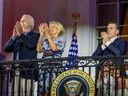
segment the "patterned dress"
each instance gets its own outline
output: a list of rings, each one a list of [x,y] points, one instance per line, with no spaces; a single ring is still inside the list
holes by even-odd
[[[66,44],[64,36],[62,36],[57,38],[54,40],[55,45],[56,44],[58,51],[54,52],[52,51],[49,45],[49,43],[47,39],[44,39],[42,43],[42,47],[43,51],[42,53],[38,53],[38,54],[37,58],[38,56],[41,57],[40,55],[44,56],[41,58],[60,58],[61,57],[65,47],[65,42]],[[42,69],[42,66],[40,66],[39,77],[38,89],[39,89],[38,93],[41,94],[45,94],[45,93],[50,91],[49,87],[50,85],[49,84],[51,80],[55,79],[55,68],[52,73],[52,79],[50,76],[50,69]]]

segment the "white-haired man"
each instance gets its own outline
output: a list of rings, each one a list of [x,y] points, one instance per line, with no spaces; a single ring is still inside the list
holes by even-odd
[[[32,16],[24,14],[21,18],[20,21],[17,21],[15,26],[14,27],[13,33],[11,38],[9,39],[5,45],[4,50],[7,52],[12,52],[14,53],[13,58],[15,60],[33,59],[36,59],[37,54],[36,49],[37,42],[40,35],[32,31],[34,27],[34,20]],[[33,81],[37,79],[38,73],[37,75],[38,71],[36,70],[27,70],[30,68],[34,68],[38,66],[37,63],[24,63],[20,64],[18,66],[14,65],[12,67],[16,71],[12,72],[15,73],[15,76],[13,76],[12,81],[14,81],[12,88],[12,92],[10,93],[13,93],[12,96],[19,96],[20,93],[20,96],[32,96],[30,95],[34,93],[31,91],[35,89],[32,88],[34,88],[32,84],[34,84]],[[19,70],[20,68],[21,70],[22,71],[17,71],[17,66]],[[20,75],[20,78],[16,76],[16,75]],[[20,84],[19,82],[20,80]]]

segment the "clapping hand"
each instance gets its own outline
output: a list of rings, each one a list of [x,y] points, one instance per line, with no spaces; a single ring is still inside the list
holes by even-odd
[[[13,31],[13,35],[12,35],[15,39],[16,36],[20,36],[21,32],[22,34],[22,29],[21,25],[19,21],[17,21],[14,27]]]
[[[38,26],[40,34],[40,35],[44,35],[44,33],[48,32],[49,28],[48,29],[48,24],[46,23],[42,23]]]
[[[104,31],[105,32],[101,32],[101,36],[103,39],[103,44],[104,44],[108,41],[110,40],[109,37],[108,33]]]

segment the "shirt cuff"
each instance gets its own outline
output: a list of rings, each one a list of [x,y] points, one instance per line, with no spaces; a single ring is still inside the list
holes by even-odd
[[[12,35],[11,39],[15,40],[15,39]]]
[[[103,43],[101,46],[102,50],[105,50],[106,48],[106,47]]]
[[[108,46],[113,42],[109,41],[104,44],[107,46]]]

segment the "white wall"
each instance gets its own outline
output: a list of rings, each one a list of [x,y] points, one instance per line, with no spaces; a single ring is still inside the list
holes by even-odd
[[[81,56],[91,56],[92,52],[95,50],[95,46],[96,38],[95,40],[96,35],[95,28],[92,27],[88,25],[83,25],[85,26],[78,26],[77,34],[78,46],[78,55]],[[67,57],[68,55],[69,50],[72,38],[72,29],[71,28],[67,28],[66,33],[66,39],[67,41],[65,49],[63,55],[63,57]]]
[[[77,2],[76,10],[79,14],[80,12],[80,18],[78,20],[77,37],[78,35],[77,39],[78,37],[78,55],[81,56],[91,56],[95,49],[96,49],[97,44],[98,40],[97,42],[96,37],[97,33],[96,35],[95,24],[95,0],[76,0]],[[65,57],[69,56],[68,55],[69,49],[71,43],[72,35],[72,30],[71,28],[67,28],[66,31],[66,37],[68,42],[66,43],[66,47],[64,52],[63,55]],[[71,10],[71,6],[69,4],[68,9],[69,10]],[[81,25],[79,25],[79,22],[83,22],[83,24]]]
[[[3,0],[0,0],[0,51],[1,53],[2,40],[2,28],[3,16]]]

